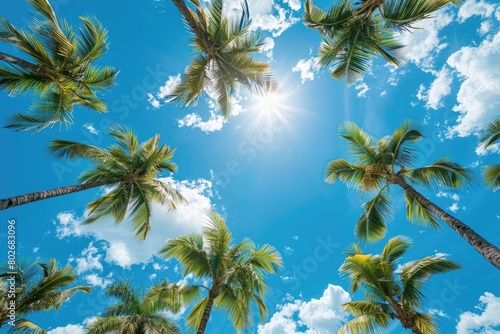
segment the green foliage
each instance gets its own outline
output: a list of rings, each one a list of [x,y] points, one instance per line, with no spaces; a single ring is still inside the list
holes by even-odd
[[[432,316],[422,312],[423,291],[430,277],[435,274],[447,272],[461,268],[455,262],[439,257],[433,256],[403,264],[398,264],[405,253],[412,247],[411,240],[404,236],[397,236],[389,240],[380,255],[364,254],[356,244],[355,246],[356,252],[350,252],[340,270],[341,274],[349,278],[351,282],[351,292],[362,291],[366,300],[349,302],[341,306],[348,312],[355,316],[340,328],[336,333],[383,333],[387,331],[391,319],[398,319],[406,329],[415,326],[424,334],[431,334],[436,333],[437,326]]]
[[[331,183],[340,180],[349,187],[360,190],[364,193],[375,193],[374,197],[363,204],[364,210],[355,227],[355,233],[361,240],[371,242],[379,240],[385,236],[387,229],[387,224],[394,218],[394,210],[390,201],[389,186],[393,184],[414,184],[436,189],[450,188],[457,189],[469,187],[472,182],[472,173],[466,168],[446,158],[441,159],[427,166],[414,168],[418,158],[418,152],[414,146],[423,138],[422,133],[415,128],[411,121],[404,121],[392,134],[381,139],[376,138],[367,133],[356,124],[351,122],[344,122],[340,128],[340,136],[348,141],[348,149],[353,160],[353,164],[342,158],[327,163],[325,174],[325,181]],[[405,193],[407,219],[416,224],[437,228],[440,226],[431,210],[421,203],[408,192]]]
[[[303,18],[307,27],[318,30],[323,39],[318,52],[318,64],[324,67],[332,66],[331,74],[333,78],[338,79],[345,77],[348,85],[352,84],[363,76],[371,67],[373,57],[381,56],[389,63],[399,67],[402,63],[402,49],[404,45],[400,43],[399,33],[413,29],[413,24],[428,17],[433,13],[449,3],[457,4],[461,1],[445,0],[373,0],[366,1],[334,0],[329,10],[325,11],[316,6],[312,0],[306,0]]]
[[[150,222],[152,211],[152,203],[156,202],[166,206],[167,210],[176,210],[176,203],[182,203],[185,198],[171,185],[156,178],[158,174],[164,172],[174,173],[178,170],[176,164],[171,162],[175,149],[159,144],[160,137],[157,135],[140,144],[134,132],[121,124],[115,124],[110,127],[108,134],[116,140],[116,144],[106,150],[98,147],[82,143],[63,140],[53,140],[49,148],[58,158],[84,158],[93,164],[93,168],[86,171],[79,178],[83,183],[106,182],[114,185],[107,193],[87,205],[85,224],[89,224],[106,217],[112,217],[117,224],[121,222],[128,216],[136,234],[140,240],[144,240],[151,229]]]
[[[134,289],[128,281],[122,281],[109,287],[105,294],[115,298],[119,301],[108,307],[105,313],[87,326],[88,334],[99,334],[114,333],[118,334],[139,333],[163,333],[167,334],[180,333],[180,327],[163,315],[165,311],[178,312],[182,306],[198,295],[198,293],[193,294],[193,290],[165,280],[149,288],[146,294]]]
[[[188,26],[192,23],[196,25],[190,27],[194,34],[193,41],[195,57],[183,74],[181,83],[175,87],[171,95],[171,101],[178,100],[183,105],[195,104],[203,91],[216,100],[222,114],[226,118],[230,117],[233,106],[232,98],[237,91],[238,85],[242,85],[249,90],[254,90],[258,93],[271,92],[276,91],[277,85],[269,72],[269,63],[253,60],[252,54],[262,50],[263,43],[258,34],[249,31],[251,22],[246,1],[242,6],[242,13],[240,19],[233,22],[223,15],[223,0],[213,0],[207,8],[197,1],[191,1],[193,9],[183,14]],[[185,16],[189,16],[190,20]]]
[[[160,254],[167,259],[176,258],[183,267],[183,275],[193,274],[196,279],[211,281],[210,287],[203,287],[211,293],[198,301],[191,310],[186,321],[188,326],[193,329],[197,329],[202,319],[204,311],[208,304],[210,295],[216,295],[214,302],[216,307],[226,310],[236,329],[241,330],[253,324],[251,307],[257,307],[262,321],[267,314],[267,308],[262,298],[270,288],[265,281],[267,273],[275,274],[283,266],[281,257],[275,248],[267,244],[257,249],[250,239],[244,239],[235,245],[231,234],[223,218],[214,212],[209,212],[207,222],[201,234],[195,233],[169,240],[165,247],[161,249]]]
[[[58,20],[52,8],[47,0],[29,0],[30,5],[35,9],[33,19],[29,26],[29,31],[18,29],[4,18],[0,18],[0,42],[6,42],[22,52],[29,60],[13,61],[11,55],[0,61],[0,89],[6,90],[11,94],[29,94],[39,96],[39,100],[32,105],[28,113],[18,113],[13,116],[10,123],[7,127],[18,130],[32,130],[36,132],[58,123],[70,126],[73,122],[72,108],[78,105],[100,112],[107,112],[106,103],[96,96],[96,91],[110,89],[118,72],[111,67],[99,68],[90,63],[102,57],[107,51],[107,31],[97,19],[92,17],[81,17],[83,24],[77,36],[65,20]]]
[[[68,265],[59,269],[54,258],[48,264],[42,263],[30,263],[25,260],[19,260],[16,264],[16,268],[14,272],[16,288],[15,300],[16,304],[16,316],[15,327],[10,328],[9,333],[16,331],[18,333],[45,334],[46,332],[38,326],[25,318],[31,313],[53,309],[58,310],[61,305],[72,297],[76,292],[80,291],[88,293],[92,289],[88,286],[78,286],[68,287],[75,281],[77,277],[72,267]],[[12,274],[13,270],[5,262],[0,269],[0,290],[5,290],[7,286],[7,280]],[[0,319],[6,319],[8,312],[7,306],[10,299],[6,293],[0,293]],[[0,327],[5,324],[0,323]]]
[[[484,134],[480,140],[483,148],[486,149],[497,142],[500,138],[500,118],[496,118],[488,125]],[[482,173],[484,180],[485,184],[494,191],[500,190],[500,165],[486,165]]]

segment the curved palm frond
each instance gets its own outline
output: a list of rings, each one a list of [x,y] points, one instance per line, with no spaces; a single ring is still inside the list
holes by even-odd
[[[167,210],[175,210],[177,204],[185,202],[184,196],[173,186],[156,178],[158,174],[164,172],[174,173],[178,170],[176,164],[171,161],[176,150],[165,145],[159,146],[160,137],[157,135],[140,144],[135,134],[130,128],[118,123],[112,125],[107,133],[118,142],[106,150],[87,144],[63,140],[52,140],[49,150],[58,157],[75,158],[84,158],[90,160],[95,166],[81,174],[79,178],[83,183],[91,184],[95,182],[104,182],[115,186],[101,197],[89,203],[86,208],[86,214],[85,225],[107,217],[112,217],[117,224],[128,218],[136,235],[141,240],[145,240],[151,228],[150,223],[153,202],[161,203]]]
[[[355,235],[364,241],[370,242],[377,241],[383,238],[387,231],[387,223],[393,220],[395,215],[393,206],[389,198],[384,194],[385,188],[382,188],[376,196],[363,204],[364,211],[358,220],[355,226]]]
[[[432,14],[444,6],[454,1],[450,0],[412,0],[410,1],[406,0],[402,1],[394,0],[385,0],[381,9],[380,14],[386,22],[387,25],[396,30],[402,32],[406,31],[410,32],[414,27],[411,25],[421,20],[431,17]]]
[[[30,5],[35,9],[32,21],[29,25],[29,31],[20,30],[11,24],[4,18],[0,18],[0,41],[7,42],[24,53],[30,60],[25,60],[2,53],[0,64],[0,89],[5,89],[11,94],[31,94],[40,96],[27,113],[15,113],[7,127],[20,131],[40,131],[57,123],[70,127],[73,123],[73,110],[76,104],[100,112],[107,112],[107,107],[103,100],[96,96],[96,92],[109,89],[113,85],[118,72],[110,67],[99,68],[91,65],[92,61],[102,57],[107,52],[107,31],[95,17],[81,17],[83,25],[79,30],[80,34],[77,36],[70,25],[64,20],[58,20],[52,8],[47,0],[29,0]]]
[[[483,171],[482,172],[482,176],[483,174],[484,181],[488,187],[495,191],[499,189],[500,189],[500,165],[487,165],[489,166],[485,166]]]
[[[406,177],[412,182],[421,184],[429,188],[435,188],[439,189],[446,188],[457,189],[471,186],[472,184],[473,176],[469,169],[451,161],[448,157],[441,159],[430,165],[424,167],[406,170],[400,174]]]
[[[257,306],[262,321],[268,313],[263,298],[270,289],[265,280],[267,274],[273,274],[282,268],[282,259],[277,250],[273,247],[267,244],[257,249],[251,240],[245,239],[233,246],[233,239],[224,219],[216,213],[209,211],[207,215],[207,220],[201,234],[194,233],[187,236],[182,236],[175,239],[168,240],[165,247],[161,249],[159,254],[166,258],[176,258],[183,267],[183,276],[193,274],[197,278],[211,281],[210,286],[205,288],[209,293],[195,304],[188,315],[186,322],[187,326],[201,332],[208,321],[213,305],[227,311],[229,318],[238,331],[253,325],[253,318],[251,310]]]
[[[354,318],[350,320],[339,329],[336,333],[384,333],[391,320],[399,320],[404,328],[412,328],[417,329],[422,333],[436,333],[437,327],[431,314],[421,313],[422,301],[424,297],[424,285],[432,275],[458,269],[459,265],[452,261],[433,256],[398,265],[399,261],[412,245],[410,239],[404,236],[397,236],[389,240],[380,255],[364,254],[357,245],[354,252],[350,252],[344,263],[339,270],[341,274],[349,278],[352,292],[362,289],[366,300],[349,302],[342,305],[343,309],[352,314]]]
[[[419,202],[410,194],[405,192],[406,212],[406,216],[409,221],[416,224],[427,227],[431,226],[436,229],[438,229],[442,226],[437,222],[435,215],[426,208]]]
[[[195,104],[200,95],[205,92],[216,101],[222,114],[226,119],[230,116],[234,105],[233,98],[238,86],[242,85],[250,91],[255,89],[258,93],[275,91],[277,87],[276,82],[269,72],[269,64],[253,60],[252,54],[262,50],[263,43],[258,34],[250,31],[250,18],[246,0],[242,4],[241,16],[236,20],[230,20],[224,14],[224,2],[220,0],[215,0],[206,8],[198,1],[190,1],[195,8],[189,9],[183,4],[176,4],[189,28],[194,35],[195,57],[183,74],[180,82],[173,90],[169,97],[169,101],[177,100],[185,106]]]

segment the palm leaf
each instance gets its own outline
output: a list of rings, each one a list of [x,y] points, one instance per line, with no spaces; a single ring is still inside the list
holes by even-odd
[[[487,126],[486,131],[481,137],[480,140],[481,143],[485,149],[492,145],[497,141],[500,139],[500,117],[495,119]]]
[[[384,193],[385,188],[383,188],[375,197],[363,204],[365,210],[357,222],[355,228],[355,233],[361,240],[369,242],[381,240],[385,236],[387,229],[387,223],[393,220],[394,216],[394,209],[390,201]]]
[[[466,168],[458,164],[453,162],[448,158],[443,158],[432,164],[424,167],[409,170],[401,173],[413,182],[419,183],[427,187],[440,189],[444,187],[454,189],[471,186],[473,177],[472,173]]]
[[[435,215],[431,212],[415,198],[409,193],[405,191],[406,211],[406,215],[407,219],[413,223],[427,227],[430,226],[436,229],[440,228],[441,226],[436,219]]]
[[[489,166],[485,166],[483,171],[482,172],[483,177],[485,182],[487,186],[495,191],[499,189],[500,189],[500,165],[487,165]]]

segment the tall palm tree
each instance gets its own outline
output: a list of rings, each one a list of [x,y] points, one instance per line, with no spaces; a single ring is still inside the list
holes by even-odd
[[[307,27],[318,30],[323,38],[318,53],[318,63],[323,67],[327,67],[332,64],[331,74],[333,78],[340,79],[345,76],[349,85],[361,78],[371,65],[371,58],[379,55],[392,64],[398,66],[402,64],[401,50],[402,46],[397,37],[402,31],[410,31],[415,23],[426,18],[439,9],[449,3],[459,4],[462,0],[364,0],[358,1],[350,0],[334,1],[330,9],[326,12],[315,5],[312,0],[306,0],[303,19]]]
[[[411,329],[412,333],[421,334],[437,334],[437,325],[432,315],[422,311],[422,304],[425,286],[430,277],[435,274],[447,272],[461,268],[455,262],[440,257],[432,256],[398,265],[402,257],[411,246],[411,242],[407,237],[397,236],[389,240],[381,254],[376,255],[363,253],[356,244],[340,269],[341,274],[348,277],[351,281],[351,288],[352,294],[361,289],[366,300],[349,302],[341,306],[348,312],[355,316],[340,328],[336,333],[378,333],[387,331],[391,319],[397,319],[405,329]]]
[[[233,22],[223,15],[223,0],[212,0],[208,8],[203,7],[199,0],[189,0],[193,8],[188,8],[184,0],[171,0],[182,15],[187,25],[193,34],[194,54],[194,59],[185,71],[180,84],[176,86],[171,95],[171,101],[178,100],[184,105],[195,103],[200,94],[205,91],[216,100],[224,117],[230,117],[233,104],[232,99],[238,84],[243,84],[248,90],[255,89],[258,93],[276,91],[276,83],[269,73],[269,64],[264,62],[252,60],[252,54],[261,50],[263,43],[258,34],[249,31],[251,22],[246,1],[242,7],[241,17],[238,22]]]
[[[492,145],[500,139],[500,118],[496,118],[487,126],[486,131],[481,140],[482,147],[486,149]],[[483,171],[483,175],[486,185],[491,188],[495,191],[500,189],[500,165],[487,165]]]
[[[39,131],[56,123],[71,125],[73,121],[72,111],[76,104],[102,112],[108,111],[105,102],[96,96],[96,90],[104,90],[114,85],[114,80],[118,72],[110,67],[99,68],[90,64],[101,57],[107,52],[107,31],[95,17],[80,17],[84,24],[79,30],[79,36],[74,33],[72,27],[64,20],[58,20],[48,0],[27,0],[34,9],[34,17],[27,32],[15,27],[4,18],[0,18],[0,42],[6,42],[26,55],[27,59],[22,59],[12,55],[0,52],[0,89],[5,89],[11,94],[33,94],[40,95],[40,100],[33,104],[30,112],[26,114],[15,114],[9,127],[14,129]]]
[[[171,161],[175,150],[165,145],[159,146],[160,135],[156,135],[139,145],[136,135],[128,128],[119,124],[111,125],[108,133],[118,142],[106,150],[98,147],[82,143],[63,140],[53,140],[49,148],[57,157],[84,158],[95,166],[80,175],[81,184],[33,193],[0,200],[0,210],[44,199],[102,186],[112,186],[111,190],[98,199],[91,202],[87,205],[85,224],[90,224],[104,217],[113,217],[116,223],[122,222],[129,215],[136,234],[143,241],[151,229],[150,222],[153,201],[166,205],[168,210],[175,210],[176,203],[183,202],[184,198],[175,188],[157,178],[158,174],[165,171],[172,173],[176,172],[177,168],[176,164]]]
[[[57,310],[66,301],[73,296],[76,292],[81,291],[88,293],[92,289],[88,286],[78,286],[68,287],[74,282],[77,277],[72,267],[68,265],[63,268],[58,268],[55,259],[51,259],[49,264],[41,263],[30,264],[26,261],[21,260],[14,265],[8,264],[4,264],[0,271],[0,284],[2,292],[0,295],[0,327],[6,326],[7,322],[10,322],[8,306],[11,300],[15,300],[15,313],[16,317],[14,327],[10,326],[11,332],[17,331],[18,332],[38,334],[45,334],[46,332],[36,324],[24,318],[34,312],[53,309]],[[7,292],[14,281],[16,292],[13,299]],[[14,276],[14,280],[10,279]]]
[[[364,212],[356,223],[355,234],[364,241],[374,241],[382,239],[386,233],[388,221],[393,218],[394,210],[388,195],[390,185],[397,185],[404,190],[407,217],[411,222],[435,228],[439,228],[438,218],[458,233],[468,242],[487,260],[496,267],[500,269],[500,250],[482,237],[468,226],[440,208],[416,190],[411,184],[418,185],[433,189],[441,189],[445,188],[458,189],[471,184],[471,173],[465,168],[446,157],[426,166],[420,167],[414,167],[418,156],[412,145],[419,141],[423,136],[419,131],[415,129],[410,121],[405,121],[395,130],[391,136],[378,140],[364,131],[356,124],[346,121],[341,127],[341,132],[340,136],[349,142],[349,150],[355,162],[349,162],[342,158],[329,162],[325,173],[326,181],[332,183],[339,179],[349,186],[361,191],[375,194],[373,198],[364,203]]]
[[[109,287],[105,293],[109,296],[117,298],[120,302],[108,307],[104,315],[98,318],[87,326],[88,334],[104,334],[108,333],[123,334],[153,334],[160,333],[165,334],[176,333],[180,333],[180,328],[165,316],[164,311],[178,312],[182,306],[198,295],[198,290],[187,286],[180,286],[174,283],[169,283],[168,279],[148,289],[146,294],[142,293],[136,289],[132,288],[130,282],[126,281],[122,281]]]
[[[268,288],[265,281],[266,273],[275,273],[283,266],[281,257],[275,248],[267,244],[256,250],[252,241],[246,238],[234,246],[233,239],[224,219],[214,212],[210,212],[208,221],[201,234],[195,233],[169,240],[164,248],[159,253],[166,258],[176,258],[183,267],[183,275],[193,274],[196,279],[206,280],[211,282],[209,286],[199,286],[209,292],[206,296],[194,305],[187,319],[187,325],[196,330],[198,334],[204,333],[214,304],[218,308],[223,308],[229,312],[229,317],[236,329],[240,330],[249,326],[254,322],[251,313],[251,307],[256,304],[262,321],[267,313],[267,308],[262,298]]]

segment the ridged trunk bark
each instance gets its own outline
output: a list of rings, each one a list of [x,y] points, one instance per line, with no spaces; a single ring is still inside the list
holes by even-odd
[[[202,320],[201,318],[200,324],[197,330],[197,334],[204,334],[206,329],[206,328],[211,312],[214,302],[215,299],[218,295],[218,291],[217,291],[212,287],[209,292],[208,301],[203,313]]]
[[[22,205],[36,201],[59,196],[66,194],[77,192],[88,189],[105,185],[113,184],[122,181],[119,179],[111,179],[113,180],[102,181],[90,183],[86,183],[78,185],[72,186],[62,187],[50,190],[41,191],[13,197],[0,200],[0,210],[7,209],[16,206]]]
[[[405,192],[406,192],[416,199],[419,203],[429,211],[438,217],[449,226],[453,229],[478,251],[484,258],[498,269],[500,269],[500,249],[490,243],[472,229],[462,222],[450,215],[426,198],[412,187],[400,176],[394,176],[391,181],[393,183],[398,185],[403,188]]]
[[[0,60],[3,61],[13,64],[17,65],[27,70],[29,70],[33,72],[42,74],[46,72],[45,68],[41,66],[32,63],[24,60],[20,58],[0,52]]]

